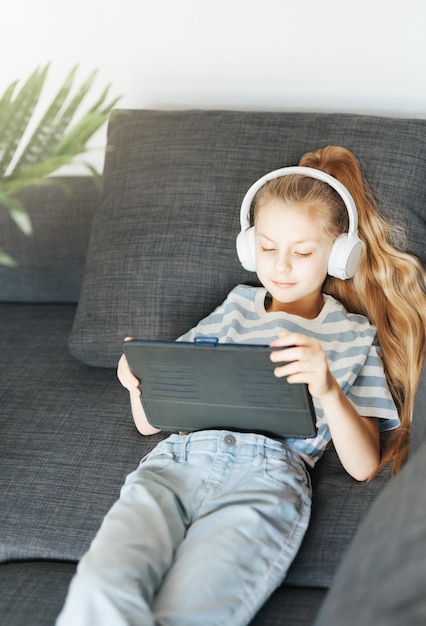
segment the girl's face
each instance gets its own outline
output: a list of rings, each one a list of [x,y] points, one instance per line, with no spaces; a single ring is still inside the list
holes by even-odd
[[[327,275],[328,258],[333,244],[333,239],[311,216],[310,211],[278,200],[265,201],[257,213],[255,225],[256,243],[256,270],[260,281],[272,297],[271,311],[282,311],[312,319],[318,315],[323,305],[322,286]]]

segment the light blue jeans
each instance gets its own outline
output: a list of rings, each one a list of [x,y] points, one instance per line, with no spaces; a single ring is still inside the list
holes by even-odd
[[[235,626],[247,624],[274,590],[283,580],[304,536],[310,516],[311,490],[309,477],[302,459],[283,444],[262,435],[221,431],[203,431],[185,435],[172,435],[157,446],[127,478],[118,500],[106,516],[88,552],[83,556],[69,590],[63,610],[57,621],[57,626],[178,626]]]

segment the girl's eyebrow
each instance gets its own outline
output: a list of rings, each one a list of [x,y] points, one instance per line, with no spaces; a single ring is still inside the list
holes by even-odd
[[[272,242],[274,240],[272,239],[265,234],[263,233],[257,233],[258,236],[267,239]]]
[[[293,245],[295,245],[305,243],[318,243],[318,240],[314,239],[305,239],[293,242],[292,241]],[[266,239],[271,242],[275,243],[275,240],[263,233],[257,233],[257,236]]]

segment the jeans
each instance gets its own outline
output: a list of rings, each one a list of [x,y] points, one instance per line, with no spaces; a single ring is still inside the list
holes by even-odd
[[[217,431],[203,431],[185,435],[172,435],[157,446],[127,478],[118,500],[107,514],[90,548],[80,562],[56,626],[154,626],[235,626],[248,624],[267,598],[283,580],[304,536],[310,516],[311,491],[309,475],[301,458],[282,443],[258,434]]]

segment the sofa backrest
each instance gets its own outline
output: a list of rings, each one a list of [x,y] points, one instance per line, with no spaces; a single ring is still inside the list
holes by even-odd
[[[109,122],[108,139],[111,148],[106,155],[101,205],[94,219],[82,292],[69,344],[73,354],[89,365],[115,367],[121,353],[123,336],[172,339],[183,333],[222,301],[231,287],[240,282],[256,282],[255,275],[242,270],[237,258],[234,242],[239,229],[240,204],[249,186],[263,174],[279,167],[296,164],[305,152],[331,144],[346,146],[358,156],[384,214],[405,226],[408,232],[408,249],[426,262],[426,120],[416,120],[342,114],[264,113],[229,111],[173,111],[126,110],[116,112]]]
[[[27,210],[32,222],[33,232],[32,236],[27,236],[20,231],[7,210],[0,204],[0,248],[9,254],[16,261],[17,266],[13,268],[0,265],[0,302],[45,302],[76,303],[79,299],[93,215],[98,207],[99,191],[91,177],[76,176],[55,178],[55,184],[29,187],[22,190],[16,196]]]

